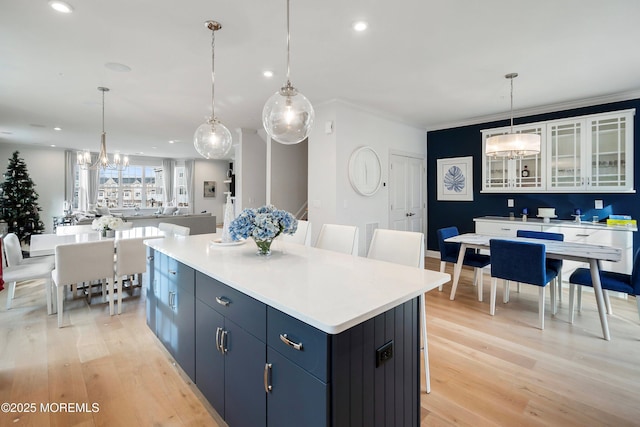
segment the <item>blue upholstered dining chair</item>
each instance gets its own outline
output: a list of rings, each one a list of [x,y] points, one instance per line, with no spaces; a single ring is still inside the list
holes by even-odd
[[[445,239],[459,235],[458,227],[452,226],[436,230],[437,232],[440,254],[440,272],[444,272],[447,262],[457,264],[460,247],[460,243],[455,243],[445,242]],[[465,254],[463,265],[469,266],[474,268],[474,285],[477,284],[478,288],[478,301],[482,301],[483,287],[483,280],[482,269],[490,264],[490,257],[487,255],[476,253],[474,249],[468,248]],[[443,290],[443,286],[439,286],[439,291]]]
[[[600,279],[607,307],[607,313],[612,315],[612,312],[608,297],[607,291],[612,291],[621,292],[636,296],[636,300],[639,316],[640,314],[640,249],[635,254],[631,275],[620,273],[600,270]],[[574,297],[576,285],[593,287],[590,268],[579,268],[574,271],[570,277],[569,320],[572,324],[574,320]],[[578,307],[581,308],[581,286],[578,289]]]
[[[517,230],[517,237],[529,238],[559,241],[564,241],[564,235],[561,233],[544,232],[527,230]],[[555,281],[557,292],[557,301],[562,302],[562,277],[561,272],[563,264],[562,260],[558,259],[546,259],[546,267],[555,271],[557,275]],[[556,308],[554,305],[553,309],[556,314]]]
[[[503,291],[507,292],[507,281],[514,281],[539,286],[539,300],[538,304],[539,322],[539,328],[544,329],[545,286],[556,277],[557,273],[546,266],[546,250],[544,244],[494,239],[490,239],[491,272],[492,280],[491,291],[490,314],[495,315],[495,306],[497,279],[503,279],[505,286]],[[554,288],[551,293],[552,305],[555,305]]]

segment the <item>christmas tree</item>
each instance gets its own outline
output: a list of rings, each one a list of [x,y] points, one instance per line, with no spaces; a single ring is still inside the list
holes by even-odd
[[[42,211],[37,202],[39,196],[34,189],[35,185],[29,176],[26,165],[23,159],[19,158],[19,152],[15,151],[9,160],[9,164],[6,172],[4,175],[4,181],[0,185],[1,194],[0,201],[0,214],[2,219],[8,223],[8,231],[16,234],[22,242],[29,244],[31,234],[41,234],[44,230],[44,225],[40,218],[39,212]]]

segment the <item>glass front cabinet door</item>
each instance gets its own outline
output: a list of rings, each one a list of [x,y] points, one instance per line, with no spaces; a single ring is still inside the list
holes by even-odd
[[[544,143],[539,154],[510,159],[506,157],[492,156],[485,155],[486,139],[492,136],[510,133],[510,127],[487,130],[482,132],[483,138],[483,181],[482,190],[488,192],[511,192],[540,190],[544,188],[543,160],[544,150]],[[544,132],[544,127],[539,125],[514,126],[514,133],[534,133],[542,136]]]
[[[548,122],[547,127],[547,150],[549,154],[547,169],[549,191],[610,191],[623,192],[633,190],[633,109],[620,112],[581,117],[576,119]]]

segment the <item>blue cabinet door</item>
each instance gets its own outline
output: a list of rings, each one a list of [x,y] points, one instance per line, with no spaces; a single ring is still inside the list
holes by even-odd
[[[267,402],[267,425],[282,427],[302,427],[329,426],[329,386],[271,348],[267,346],[267,363],[271,364],[270,381],[272,388],[268,395]]]
[[[216,311],[198,299],[196,299],[196,376],[195,382],[198,388],[218,413],[220,416],[225,417],[225,392],[224,390],[225,378],[224,370],[225,366],[225,357],[218,349],[216,342],[217,339],[221,339],[218,328],[224,329],[224,317]]]
[[[266,394],[263,381],[264,375],[266,352],[266,344],[225,317],[225,329],[227,333],[227,338],[224,344],[227,351],[225,355],[225,421],[231,426],[248,426],[257,427],[266,425]]]
[[[171,331],[171,345],[175,359],[189,377],[195,381],[195,296],[193,291],[195,279],[195,271],[191,268],[170,258],[169,261],[169,271],[173,279],[169,286],[170,289],[173,293],[173,327]]]
[[[147,256],[146,274],[143,274],[143,279],[145,292],[146,310],[146,322],[148,326],[153,332],[155,335],[156,331],[156,297],[154,267],[154,250],[149,247],[146,248]]]
[[[170,282],[171,282],[167,268],[168,262],[168,257],[160,252],[155,251],[154,258],[154,271],[156,298],[155,314],[156,324],[155,331],[158,338],[171,354],[174,355],[174,351],[171,345],[171,333],[173,326],[173,312],[172,303],[173,299],[170,288]]]

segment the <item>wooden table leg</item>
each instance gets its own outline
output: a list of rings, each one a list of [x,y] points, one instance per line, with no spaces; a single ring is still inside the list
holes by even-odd
[[[610,340],[610,336],[609,332],[607,316],[605,306],[603,292],[599,275],[600,265],[600,260],[590,259],[590,268],[592,280],[593,287],[596,298],[597,305],[604,337],[605,340]]]
[[[458,260],[454,267],[454,276],[452,288],[450,296],[450,300],[454,300],[457,287],[459,280],[464,259],[464,256],[466,252],[466,246],[463,242],[460,246],[460,252],[459,250]]]

